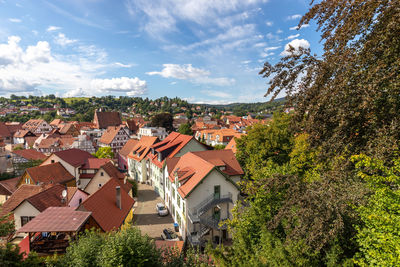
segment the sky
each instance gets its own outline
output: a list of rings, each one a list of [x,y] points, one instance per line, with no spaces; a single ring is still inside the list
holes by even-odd
[[[320,35],[316,30],[316,24],[305,25],[299,30],[297,26],[302,16],[309,8],[309,0],[100,0],[0,0],[0,95],[41,95],[54,94],[61,97],[100,96],[106,95],[147,97],[153,99],[164,96],[173,97],[177,96],[192,103],[223,104],[237,102],[254,102],[267,101],[270,97],[264,97],[268,80],[258,75],[265,61],[276,63],[286,52],[289,43],[295,48],[306,47],[317,53],[321,50]]]

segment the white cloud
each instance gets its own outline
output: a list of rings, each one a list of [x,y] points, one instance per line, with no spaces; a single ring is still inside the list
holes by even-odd
[[[200,92],[209,96],[221,98],[231,98],[232,96],[231,94],[224,92],[212,90],[203,90]]]
[[[276,50],[280,48],[280,46],[274,46],[272,47],[265,47],[264,50],[266,52]]]
[[[61,55],[52,53],[51,47],[49,43],[45,41],[40,41],[25,48],[20,45],[21,38],[17,36],[10,36],[7,43],[0,43],[0,95],[8,95],[13,93],[24,94],[40,94],[43,89],[64,92],[69,96],[88,95],[98,95],[111,92],[120,93],[124,93],[128,95],[139,94],[145,92],[147,83],[136,78],[126,78],[126,77],[106,79],[97,79],[96,75],[104,75],[110,64],[105,61],[107,55],[103,50],[90,45],[82,45],[71,50],[72,54]]]
[[[57,31],[61,29],[61,27],[55,26],[50,26],[45,30],[49,32],[53,31]]]
[[[123,92],[130,96],[134,96],[143,95],[147,90],[147,82],[136,77],[135,78],[121,77],[120,78],[104,79],[95,79],[91,81],[91,88],[101,93],[108,93],[119,92],[119,93]]]
[[[299,19],[303,16],[299,14],[295,14],[290,16],[289,17],[288,15],[287,20],[294,20]]]
[[[264,52],[259,55],[264,58],[275,55],[275,53],[274,52],[266,53]]]
[[[304,24],[299,28],[298,26],[294,26],[289,28],[291,30],[298,30],[309,27],[309,24]]]
[[[21,19],[15,18],[9,18],[9,21],[15,23],[20,23],[23,21]]]
[[[263,42],[258,43],[254,44],[254,47],[263,47],[267,45],[267,43]]]
[[[220,86],[227,86],[231,85],[235,83],[235,79],[229,79],[224,77],[218,78],[210,78],[210,72],[206,70],[194,67],[190,64],[178,65],[180,64],[163,64],[163,69],[159,72],[155,71],[151,72],[147,72],[146,74],[151,75],[159,75],[165,78],[174,78],[182,80],[187,80],[193,83],[200,84],[210,84]]]
[[[300,36],[300,34],[293,34],[295,35],[291,35],[286,38],[288,40],[290,40],[296,38]]]
[[[69,90],[66,94],[65,92],[64,97],[78,97],[87,96],[86,92],[81,88],[75,88],[77,89]]]
[[[251,60],[245,60],[240,62],[243,64],[248,64],[252,62]]]
[[[122,68],[130,68],[135,65],[133,64],[124,64],[119,62],[115,62],[114,65],[115,65]]]
[[[267,0],[240,0],[220,1],[198,0],[155,0],[151,1],[145,0],[126,0],[126,6],[127,10],[134,19],[139,19],[144,22],[143,29],[153,36],[158,37],[164,33],[178,30],[176,26],[179,21],[186,21],[193,22],[199,25],[209,25],[213,23],[220,23],[220,25],[228,25],[230,21],[221,22],[221,18],[226,15],[233,12],[239,12],[244,8],[253,7],[257,4],[267,2]]]
[[[283,56],[288,56],[292,54],[290,53],[294,53],[294,54],[298,53],[300,47],[306,49],[310,48],[310,44],[307,40],[303,39],[295,39],[285,45],[284,51],[282,51],[280,55]],[[292,52],[289,51],[291,46],[295,50]]]
[[[266,26],[271,27],[273,24],[273,22],[271,21],[267,21],[265,22]]]
[[[65,36],[65,34],[61,33],[60,33],[54,38],[54,42],[62,46],[66,46],[77,42],[78,41],[74,39],[70,39]]]

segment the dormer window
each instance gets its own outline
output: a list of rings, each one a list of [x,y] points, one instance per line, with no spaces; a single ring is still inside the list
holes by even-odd
[[[225,166],[221,166],[218,168],[222,171],[223,171],[227,168]]]

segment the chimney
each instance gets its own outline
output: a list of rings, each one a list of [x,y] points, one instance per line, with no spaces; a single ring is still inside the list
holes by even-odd
[[[116,186],[116,204],[119,209],[122,209],[121,204],[121,191],[120,186]]]

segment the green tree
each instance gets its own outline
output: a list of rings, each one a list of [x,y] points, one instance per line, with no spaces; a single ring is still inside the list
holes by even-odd
[[[181,124],[179,127],[178,132],[182,134],[189,135],[193,135],[193,130],[192,132],[191,125],[188,123],[184,123],[186,124]]]
[[[142,236],[139,230],[133,227],[129,227],[108,237],[102,248],[102,253],[98,255],[98,260],[99,266],[157,266],[161,265],[161,256],[154,244],[148,236]]]
[[[355,255],[355,264],[362,266],[398,266],[400,263],[400,175],[400,158],[393,160],[392,166],[386,166],[382,160],[374,159],[362,154],[352,158],[355,163],[358,170],[358,175],[367,182],[368,186],[372,193],[365,205],[361,205],[357,209],[360,215],[362,223],[357,226],[357,241],[360,247],[360,251]]]
[[[98,158],[107,158],[112,159],[114,158],[114,154],[111,147],[107,146],[105,147],[100,147],[93,155]]]
[[[30,267],[43,266],[43,262],[41,258],[40,258],[34,253],[30,253],[24,260],[24,254],[20,252],[19,248],[17,245],[13,245],[13,244],[8,243],[4,246],[6,247],[0,246],[0,260],[1,266],[8,267],[13,267],[18,266],[25,267]]]
[[[171,113],[163,112],[165,113],[160,113],[153,116],[151,120],[151,126],[156,127],[163,127],[169,132],[173,130],[173,117]]]
[[[15,229],[14,221],[12,220],[10,220],[10,214],[7,214],[0,216],[0,237],[8,236],[9,235],[13,233],[14,233]],[[2,210],[2,206],[0,203],[0,211]]]

